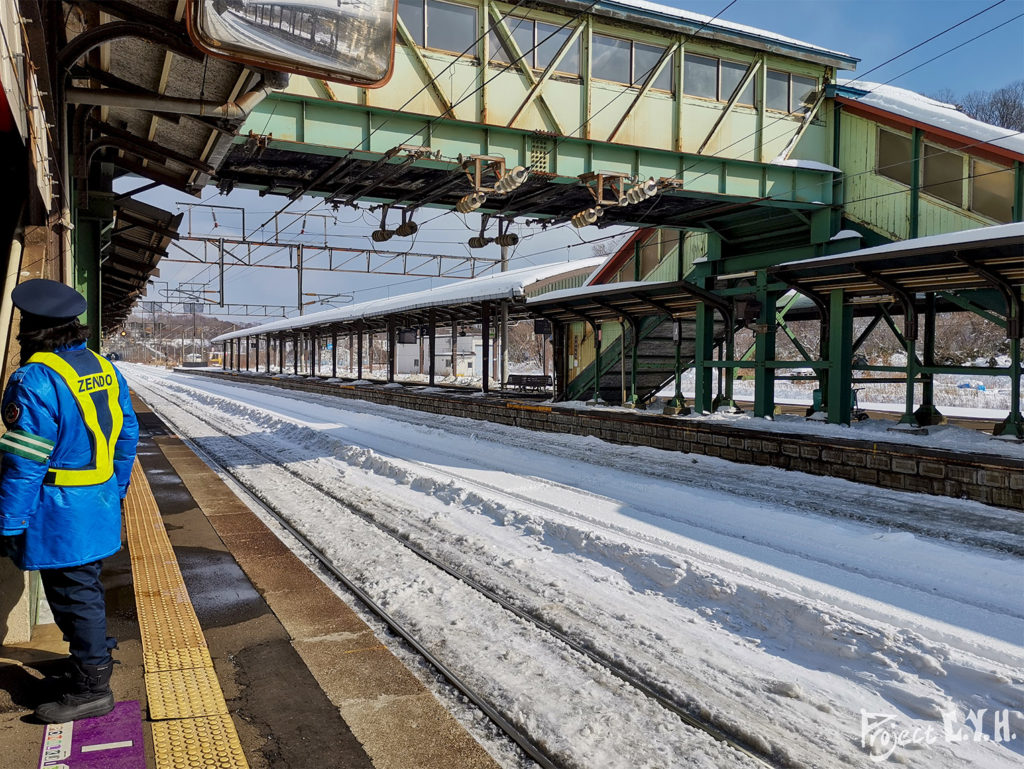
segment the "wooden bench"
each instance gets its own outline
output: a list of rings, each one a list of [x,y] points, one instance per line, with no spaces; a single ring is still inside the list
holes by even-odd
[[[524,392],[528,389],[532,390],[536,390],[553,387],[553,380],[550,375],[536,374],[508,374],[505,385],[509,388],[514,388]]]

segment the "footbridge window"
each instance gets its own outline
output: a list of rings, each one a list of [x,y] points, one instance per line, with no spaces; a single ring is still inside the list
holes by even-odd
[[[399,15],[415,43],[420,46],[460,54],[474,55],[473,42],[477,37],[477,8],[443,0],[399,0]]]
[[[687,95],[727,102],[731,97],[747,72],[748,64],[695,54],[686,53],[684,57],[683,93]],[[753,78],[737,99],[737,103],[749,106],[755,106],[755,82]]]
[[[972,157],[970,208],[974,211],[1001,223],[1008,223],[1012,221],[1014,172],[1013,168],[978,159]]]
[[[769,69],[767,73],[766,98],[766,107],[771,110],[800,114],[805,114],[812,108],[817,91],[817,79]]]
[[[508,17],[505,22],[520,51],[524,56],[523,61],[534,69],[543,70],[548,67],[573,31],[570,26],[563,27],[553,24],[516,17]],[[567,51],[554,71],[561,74],[576,76],[580,74],[581,43],[578,38]],[[516,58],[508,51],[497,33],[492,28],[489,34],[489,58],[493,62],[509,65]]]
[[[912,147],[910,137],[882,129],[878,129],[876,173],[880,175],[908,186],[912,184]]]
[[[593,77],[629,85],[641,85],[645,83],[665,52],[666,48],[598,34],[594,34],[592,40],[592,55],[591,70]],[[673,88],[673,76],[671,63],[667,63],[652,84],[652,88],[671,92]]]

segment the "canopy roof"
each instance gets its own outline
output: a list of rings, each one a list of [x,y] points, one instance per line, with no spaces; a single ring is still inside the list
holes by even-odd
[[[213,343],[261,334],[291,331],[321,326],[333,326],[398,317],[416,322],[423,320],[424,311],[445,309],[439,320],[459,320],[476,321],[480,315],[480,303],[507,300],[521,304],[530,290],[535,290],[545,283],[551,284],[575,276],[586,277],[605,261],[605,257],[594,257],[572,261],[529,267],[466,280],[423,291],[375,300],[298,317],[276,321],[223,334],[213,339]],[[466,313],[460,313],[459,308],[466,308]]]
[[[804,291],[823,293],[837,289],[864,296],[890,294],[895,290],[914,293],[997,287],[1005,288],[1024,286],[1024,223],[1012,223],[896,242],[843,254],[787,263],[772,267],[768,271]]]

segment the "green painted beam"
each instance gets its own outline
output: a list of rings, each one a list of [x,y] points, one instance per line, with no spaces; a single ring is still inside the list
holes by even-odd
[[[424,146],[441,157],[416,161],[420,165],[441,164],[448,169],[460,155],[486,154],[504,156],[508,165],[531,165],[531,148],[538,137],[533,131],[460,120],[434,118],[364,105],[315,99],[294,94],[274,93],[257,106],[242,127],[234,143],[246,143],[249,133],[271,137],[270,147],[335,157],[347,156],[372,160],[400,145]],[[680,194],[706,195],[719,200],[753,201],[755,205],[797,205],[802,208],[819,208],[831,200],[832,172],[793,168],[752,161],[711,157],[570,137],[553,137],[549,171],[574,183],[580,174],[602,171],[682,180],[686,189]],[[768,188],[770,200],[757,201],[761,186]]]

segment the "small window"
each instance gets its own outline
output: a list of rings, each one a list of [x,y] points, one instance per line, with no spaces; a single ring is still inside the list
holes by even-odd
[[[1012,168],[973,158],[971,174],[971,210],[1002,223],[1008,223],[1012,221],[1013,192],[1014,172]]]
[[[477,35],[477,10],[473,7],[446,2],[442,0],[427,0],[427,47],[461,54],[469,48],[468,53],[473,53],[471,46]]]
[[[691,54],[684,54],[683,93],[688,95],[717,100],[718,59]]]
[[[597,78],[628,84],[632,82],[631,73],[631,41],[595,34],[592,39],[592,75]]]
[[[772,70],[768,70],[767,75],[767,81],[765,99],[765,106],[769,109],[780,111],[788,112],[790,107],[789,90],[789,74],[782,72]]]
[[[884,129],[878,129],[878,138],[876,172],[877,174],[909,186],[912,184],[912,148],[910,138]]]
[[[562,47],[572,34],[574,30],[569,27],[560,28],[554,25],[542,22],[536,22],[536,36],[537,42],[535,67],[539,69],[546,69]],[[578,75],[580,70],[580,40],[579,37],[567,51],[555,71],[571,74]]]
[[[639,43],[634,43],[633,78],[633,84],[642,85],[646,82],[650,74],[657,66],[666,49],[665,48]],[[652,84],[652,88],[671,92],[673,84],[672,66],[667,62]]]
[[[398,9],[399,17],[408,30],[414,42],[422,47],[425,43],[425,12],[423,0],[399,0]]]
[[[923,155],[923,178],[922,191],[962,208],[964,204],[963,196],[964,156],[926,144]]]
[[[522,61],[526,63],[529,67],[534,67],[534,53],[535,37],[534,22],[526,19],[516,18],[508,20],[507,24],[512,37],[518,47],[520,52],[523,56]]]
[[[817,79],[805,77],[797,75],[792,75],[792,80],[790,112],[794,113],[805,114],[812,109],[817,88]]]
[[[723,60],[721,60],[721,72],[720,99],[724,101],[730,100],[734,92],[739,85],[749,68],[747,64]],[[737,100],[737,103],[754,107],[755,81],[753,77]]]

